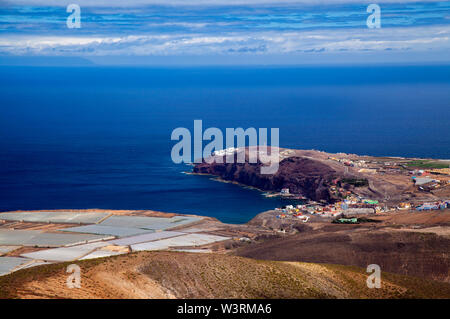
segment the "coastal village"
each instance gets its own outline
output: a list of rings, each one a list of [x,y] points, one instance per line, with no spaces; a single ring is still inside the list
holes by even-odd
[[[367,215],[407,210],[425,211],[432,210],[442,210],[450,208],[450,199],[434,202],[425,202],[413,208],[410,203],[400,203],[397,207],[389,208],[387,206],[380,204],[377,200],[365,199],[351,195],[349,195],[345,200],[331,204],[326,205],[310,202],[308,204],[290,205],[274,208],[277,213],[276,218],[283,219],[295,218],[307,223],[310,218],[308,215],[313,215],[325,218],[337,218],[341,216],[348,216]],[[341,222],[348,222],[345,218],[343,219],[336,219]],[[355,224],[358,220],[352,219]]]
[[[450,208],[450,197],[433,201],[422,201],[391,203],[387,198],[383,201],[361,196],[341,186],[340,180],[336,178],[329,190],[338,200],[333,203],[317,202],[306,199],[302,194],[291,193],[289,188],[282,188],[279,193],[266,193],[267,197],[280,196],[288,200],[301,200],[305,203],[297,204],[291,204],[275,208],[277,219],[298,219],[304,222],[308,222],[311,216],[317,216],[325,218],[334,218],[334,222],[351,223],[356,223],[358,218],[345,218],[351,217],[400,211],[421,211],[442,210]],[[435,190],[443,189],[450,190],[450,169],[447,162],[443,163],[428,163],[431,161],[399,159],[395,161],[389,160],[380,161],[375,158],[355,160],[347,157],[339,157],[328,156],[327,160],[335,162],[344,167],[345,172],[349,172],[349,168],[356,169],[358,173],[369,174],[373,176],[380,175],[405,175],[410,179],[410,185],[420,192],[430,193]],[[291,150],[280,151],[280,160],[296,154]],[[354,184],[359,183],[363,186],[367,186],[368,181],[364,179],[354,179]],[[415,166],[430,166],[430,168],[419,168]]]
[[[280,189],[268,191],[260,188],[256,185],[249,185],[243,180],[239,180],[240,175],[252,182],[261,176],[257,170],[253,171],[248,170],[238,174],[239,167],[214,169],[218,165],[210,164],[199,164],[194,167],[194,172],[198,174],[218,175],[224,172],[234,172],[234,176],[220,176],[214,180],[229,180],[245,186],[251,186],[262,190],[265,197],[280,197],[286,200],[286,205],[274,208],[273,218],[286,220],[308,222],[314,216],[345,222],[358,220],[350,217],[406,211],[410,212],[421,211],[444,210],[450,208],[450,160],[417,159],[413,158],[361,156],[354,154],[339,153],[333,154],[315,150],[299,150],[278,148],[278,154],[281,171],[283,162],[292,159],[303,159],[315,164],[310,168],[303,166],[309,163],[300,162],[294,167],[289,167],[284,177],[277,176],[278,180],[273,185],[282,180],[284,184],[294,184],[295,191],[285,186]],[[337,175],[327,185],[328,199],[312,200],[299,185],[301,178],[322,180],[326,178],[330,176]],[[214,152],[212,156],[233,156],[239,152],[252,151],[259,155],[259,149],[255,147],[245,148],[231,148]],[[291,173],[309,169],[310,175],[295,177],[290,181]],[[267,185],[265,177],[261,177],[262,183]],[[322,164],[327,165],[325,170]],[[253,174],[253,178],[247,178]]]

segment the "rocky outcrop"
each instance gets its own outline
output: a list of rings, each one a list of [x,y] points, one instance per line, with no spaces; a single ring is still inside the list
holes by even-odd
[[[270,175],[265,175],[260,173],[261,163],[252,164],[248,163],[201,163],[194,166],[193,173],[209,174],[217,176],[224,180],[236,182],[257,188],[266,191],[272,191],[277,192],[284,188],[289,188],[290,193],[300,194],[310,199],[317,201],[321,200],[330,201],[334,201],[329,191],[332,181],[338,177],[336,171],[322,162],[312,159],[304,157],[290,157],[280,161],[277,173]]]

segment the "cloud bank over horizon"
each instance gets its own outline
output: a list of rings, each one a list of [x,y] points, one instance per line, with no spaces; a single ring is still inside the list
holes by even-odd
[[[268,56],[314,54],[331,57],[335,54],[363,55],[368,52],[387,57],[394,54],[419,56],[424,62],[431,61],[440,53],[450,52],[450,3],[433,1],[419,3],[411,1],[380,1],[382,28],[370,30],[365,23],[369,15],[366,11],[368,1],[345,0],[339,1],[319,1],[321,5],[309,6],[304,5],[318,2],[306,0],[277,2],[260,0],[235,0],[232,5],[224,6],[222,0],[205,1],[201,0],[190,1],[194,6],[187,6],[180,0],[162,2],[158,0],[133,0],[130,7],[118,6],[116,1],[88,1],[90,6],[83,6],[86,1],[66,1],[40,0],[21,0],[7,2],[0,6],[0,56],[70,56],[93,57],[110,56],[121,57],[144,56],[236,56],[243,55],[263,57]],[[78,2],[81,7],[81,29],[68,29],[66,25],[66,4]]]
[[[427,0],[423,1],[413,0],[381,0],[377,1],[369,0],[128,0],[126,1],[118,0],[39,0],[5,0],[4,3],[8,5],[35,6],[66,6],[71,3],[75,3],[81,6],[88,7],[138,7],[154,5],[165,5],[169,6],[174,5],[195,6],[199,5],[210,6],[214,6],[221,5],[225,6],[246,5],[282,5],[286,4],[309,5],[315,6],[320,5],[354,4],[359,5],[365,5],[373,3],[381,4],[412,3],[425,3],[442,2],[442,0]]]

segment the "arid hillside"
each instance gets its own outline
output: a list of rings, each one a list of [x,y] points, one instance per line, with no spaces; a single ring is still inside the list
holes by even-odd
[[[40,266],[28,269],[24,269],[0,278],[0,298],[7,298],[450,298],[450,284],[382,272],[382,287],[378,289],[369,289],[366,284],[367,274],[364,269],[355,267],[295,262],[264,261],[220,254],[199,254],[179,252],[142,252],[133,254],[76,262],[81,268],[81,288],[67,288],[66,281],[68,275],[65,271],[68,263]]]
[[[326,223],[317,218],[306,224],[299,222],[291,227],[299,230],[296,234],[263,240],[238,248],[236,254],[243,257],[268,260],[289,261],[295,261],[349,265],[364,267],[370,264],[379,264],[382,270],[389,272],[441,281],[450,282],[450,234],[449,230],[450,210],[431,212],[400,212],[370,217],[380,221],[380,223],[365,223],[353,225],[343,225]],[[254,218],[250,224],[268,227],[289,229],[286,221],[278,219],[269,220],[270,213],[263,213]]]

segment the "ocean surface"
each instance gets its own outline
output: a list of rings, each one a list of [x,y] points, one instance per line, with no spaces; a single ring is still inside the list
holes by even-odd
[[[280,128],[280,146],[285,147],[374,155],[428,157],[450,159],[450,66],[359,67],[251,68],[162,68],[88,67],[75,68],[49,67],[5,67],[0,68],[0,210],[85,208],[126,209],[146,209],[213,216],[225,222],[244,223],[260,212],[283,204],[282,199],[266,198],[259,191],[243,188],[236,185],[212,181],[209,177],[184,174],[191,167],[171,162],[170,151],[175,142],[170,139],[172,130],[177,127],[193,128],[193,119],[202,119],[204,127]]]

